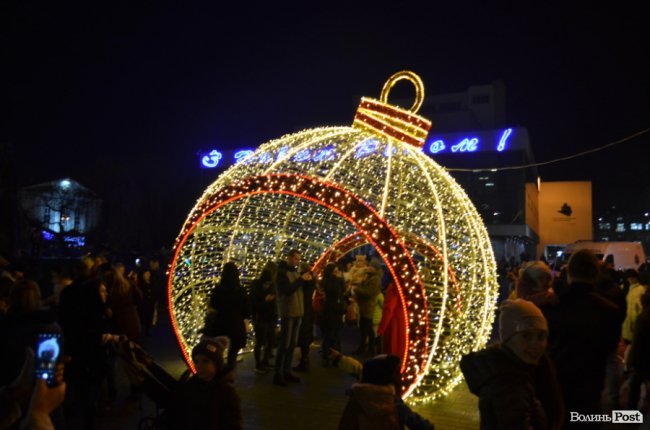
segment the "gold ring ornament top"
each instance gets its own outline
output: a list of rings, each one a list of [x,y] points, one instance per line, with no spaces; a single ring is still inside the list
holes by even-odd
[[[421,148],[424,144],[431,125],[430,121],[416,114],[423,102],[424,96],[424,86],[419,76],[411,71],[400,71],[389,78],[383,87],[379,100],[363,97],[354,118],[353,127],[361,128]],[[416,96],[414,103],[408,110],[388,103],[388,95],[395,84],[401,80],[408,80],[415,86]]]
[[[395,84],[401,80],[408,80],[414,85],[416,93],[416,98],[412,106],[409,110],[411,113],[415,114],[419,111],[424,99],[424,86],[420,76],[411,71],[400,71],[390,77],[383,86],[380,97],[380,101],[385,104],[388,104],[388,97],[389,93]]]

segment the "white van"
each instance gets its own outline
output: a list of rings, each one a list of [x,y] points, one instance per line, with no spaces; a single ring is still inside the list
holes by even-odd
[[[598,259],[607,262],[612,263],[615,269],[620,270],[630,269],[629,268],[638,270],[639,266],[644,263],[646,259],[642,244],[639,242],[624,242],[606,241],[602,242],[588,241],[578,241],[566,246],[563,253],[564,257],[564,261],[568,261],[571,255],[575,252],[582,249],[589,249],[596,255]]]

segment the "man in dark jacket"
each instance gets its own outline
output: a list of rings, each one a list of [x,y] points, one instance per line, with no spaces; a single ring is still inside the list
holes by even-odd
[[[309,271],[300,276],[297,271],[297,267],[302,259],[299,250],[293,249],[287,254],[287,260],[279,262],[276,278],[276,286],[278,294],[278,304],[281,321],[280,336],[277,351],[273,383],[277,385],[286,386],[288,382],[299,382],[301,378],[291,371],[291,365],[304,311],[303,282],[310,281],[313,277]]]
[[[560,296],[558,305],[548,311],[549,339],[550,353],[556,364],[567,413],[576,412],[582,414],[600,414],[602,409],[601,400],[608,357],[616,348],[620,339],[621,323],[617,306],[596,292],[595,284],[599,273],[598,261],[593,253],[588,250],[580,250],[572,255],[567,266],[568,289]],[[581,423],[586,429],[588,424]]]

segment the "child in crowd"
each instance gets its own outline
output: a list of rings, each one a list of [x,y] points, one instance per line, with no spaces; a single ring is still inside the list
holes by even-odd
[[[397,356],[382,354],[367,360],[362,364],[352,357],[344,356],[338,351],[330,349],[331,353],[330,359],[343,370],[359,378],[361,383],[353,384],[348,393],[350,399],[345,408],[339,424],[339,430],[353,429],[358,430],[377,430],[402,429],[407,428],[413,430],[434,430],[434,425],[413,411],[405,404],[400,396],[401,390],[400,360]]]
[[[482,429],[532,429],[537,430],[560,429],[562,422],[563,410],[560,391],[553,368],[546,354],[548,331],[547,321],[539,308],[532,303],[522,299],[504,301],[500,307],[499,330],[500,342],[480,351],[471,353],[462,358],[460,366],[471,392],[479,397],[479,410]]]
[[[224,359],[224,353],[230,344],[228,338],[223,336],[214,338],[203,337],[192,351],[192,358],[196,367],[196,374],[179,387],[171,414],[171,428],[194,429],[224,429],[235,430],[242,429],[242,415],[240,398],[234,387],[234,369],[226,366]]]

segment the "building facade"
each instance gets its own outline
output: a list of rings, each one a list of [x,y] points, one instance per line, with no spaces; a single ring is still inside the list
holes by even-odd
[[[101,201],[95,193],[72,179],[65,178],[22,188],[19,192],[19,204],[24,220],[21,237],[21,242],[28,245],[33,256],[58,256],[69,254],[73,251],[83,249],[86,245],[87,236],[100,224]]]

